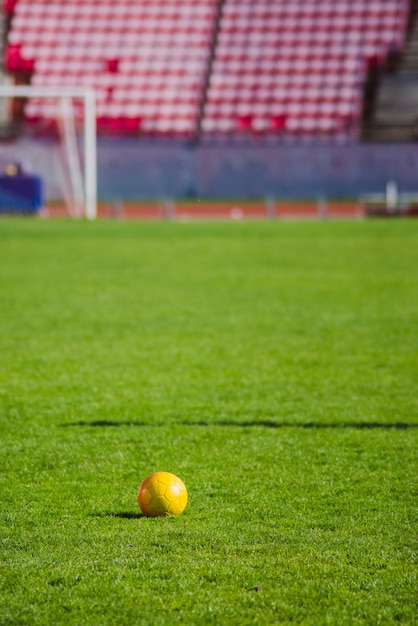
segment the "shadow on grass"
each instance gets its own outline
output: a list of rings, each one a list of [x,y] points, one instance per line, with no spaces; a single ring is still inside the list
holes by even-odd
[[[160,426],[161,424],[141,422],[137,421],[120,421],[120,422],[108,420],[97,420],[95,421],[83,421],[71,422],[60,424],[60,427],[96,427],[103,428],[112,427],[133,426],[135,427]]]
[[[418,428],[418,424],[401,422],[397,423],[365,422],[342,422],[330,423],[308,422],[295,423],[289,422],[278,422],[265,420],[263,421],[248,421],[238,422],[230,421],[219,422],[212,424],[204,421],[191,423],[184,422],[184,425],[214,426],[237,427],[247,428],[248,427],[260,427],[276,429],[283,428],[310,429],[357,429],[361,430],[382,429],[388,429],[403,430],[413,428]]]
[[[140,519],[146,517],[142,513],[124,512],[105,512],[103,513],[93,513],[90,515],[91,517],[106,518],[112,517],[122,519]]]
[[[265,420],[255,421],[230,421],[210,422],[204,421],[186,422],[188,421],[174,423],[173,425],[190,426],[215,427],[240,427],[244,428],[253,427],[260,427],[276,429],[285,428],[308,429],[347,429],[370,430],[376,429],[393,430],[402,430],[418,428],[418,423],[399,422],[395,423],[373,422],[337,422],[331,423],[309,422],[276,422],[272,420]],[[170,425],[162,423],[150,423],[135,421],[120,421],[100,420],[98,421],[81,421],[61,424],[60,427],[94,427],[103,428],[122,427],[126,426],[133,427],[158,427]]]

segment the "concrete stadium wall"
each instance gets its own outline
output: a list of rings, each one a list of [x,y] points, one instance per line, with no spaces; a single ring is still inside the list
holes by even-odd
[[[321,195],[334,198],[356,197],[364,193],[384,192],[388,180],[395,180],[403,192],[418,192],[418,144],[289,145],[271,146],[199,146],[194,148],[175,145],[144,144],[134,139],[100,139],[98,147],[98,173],[99,197],[104,200],[121,200],[169,197],[233,198],[274,196],[280,198],[312,198]],[[36,142],[24,140],[13,144],[0,145],[0,165],[15,160],[22,160],[30,165],[32,171],[41,175],[48,181],[46,192],[49,199],[58,195],[58,181],[63,179],[59,147],[52,141]]]

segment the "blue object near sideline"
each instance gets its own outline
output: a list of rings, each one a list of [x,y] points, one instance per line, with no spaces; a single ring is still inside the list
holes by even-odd
[[[44,205],[44,195],[42,178],[37,176],[20,173],[14,176],[6,175],[0,175],[0,212],[5,213],[34,213],[41,209]]]

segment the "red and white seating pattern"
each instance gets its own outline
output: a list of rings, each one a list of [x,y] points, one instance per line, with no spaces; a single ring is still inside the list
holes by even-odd
[[[39,86],[93,86],[97,92],[99,126],[113,128],[118,132],[135,130],[140,126],[143,132],[191,135],[195,132],[207,71],[207,65],[214,33],[217,0],[117,0],[18,0],[15,6],[8,42],[7,63],[10,71],[32,71],[32,84]],[[31,118],[43,118],[55,115],[55,109],[49,101],[32,99],[26,107],[26,117]]]
[[[118,132],[135,132],[139,128],[146,133],[192,136],[196,132],[201,110],[204,103],[201,131],[207,136],[244,132],[258,133],[355,135],[361,114],[363,89],[368,63],[384,59],[389,50],[403,47],[408,13],[408,0],[236,0],[225,0],[209,80],[207,99],[203,102],[219,0],[35,0],[5,0],[5,5],[13,14],[5,61],[10,71],[32,73],[32,84],[42,86],[92,86],[97,90],[99,126]],[[32,99],[26,107],[26,117],[35,119],[55,116],[55,108],[46,101]]]
[[[225,0],[202,126],[204,134],[236,133],[238,129],[254,132],[281,132],[285,134],[335,134],[344,136],[356,133],[362,108],[362,93],[368,61],[386,57],[389,49],[403,47],[408,5],[407,0],[287,0]]]

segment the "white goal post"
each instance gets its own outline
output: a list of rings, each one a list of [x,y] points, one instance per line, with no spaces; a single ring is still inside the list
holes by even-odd
[[[26,85],[5,85],[0,87],[0,98],[37,98],[55,99],[62,104],[63,120],[67,119],[65,113],[68,109],[68,102],[72,99],[79,99],[83,104],[84,113],[83,120],[83,128],[84,172],[81,191],[83,196],[84,214],[87,219],[92,220],[97,217],[97,144],[96,121],[96,99],[94,89],[87,87],[41,87]],[[64,122],[62,132],[65,134],[70,147],[76,145],[75,135],[72,137],[71,125]],[[69,158],[70,167],[73,171],[73,178],[78,180],[76,159]]]

